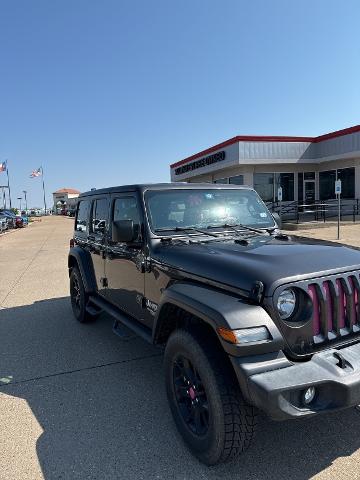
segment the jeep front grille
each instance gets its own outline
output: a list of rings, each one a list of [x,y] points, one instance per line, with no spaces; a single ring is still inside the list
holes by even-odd
[[[359,273],[353,273],[346,276],[333,277],[323,281],[318,280],[317,283],[310,283],[308,286],[308,294],[312,300],[313,306],[312,324],[313,332],[313,340],[316,345],[324,342],[338,339],[360,332],[360,282]]]

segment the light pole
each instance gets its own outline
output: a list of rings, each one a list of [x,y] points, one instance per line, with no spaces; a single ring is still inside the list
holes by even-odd
[[[25,199],[25,203],[26,213],[26,215],[28,210],[27,199],[27,191],[23,191]]]
[[[22,197],[17,197],[17,199],[19,200],[19,204],[20,216],[21,214],[21,203]]]

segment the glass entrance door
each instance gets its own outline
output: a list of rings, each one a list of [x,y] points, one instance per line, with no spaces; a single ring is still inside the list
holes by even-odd
[[[310,204],[315,202],[315,181],[313,180],[305,180],[304,183],[304,203],[306,204]]]

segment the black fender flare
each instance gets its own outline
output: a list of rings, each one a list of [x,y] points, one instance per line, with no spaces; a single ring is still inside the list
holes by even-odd
[[[216,333],[225,351],[230,355],[239,356],[255,355],[281,351],[284,347],[284,340],[279,330],[271,318],[261,305],[254,304],[233,295],[209,287],[186,283],[175,283],[164,291],[154,320],[153,337],[153,343],[159,343],[161,331],[167,319],[164,312],[169,304],[180,308],[210,325]],[[231,330],[263,326],[270,332],[271,340],[248,344],[234,345],[222,339],[217,332],[217,327],[223,327]]]
[[[79,269],[83,282],[86,293],[92,293],[96,291],[96,281],[92,262],[90,253],[79,247],[77,246],[71,248],[68,256],[68,260],[69,276],[72,268],[75,262]]]

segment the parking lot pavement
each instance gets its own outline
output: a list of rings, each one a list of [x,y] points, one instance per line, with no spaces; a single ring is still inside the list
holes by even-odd
[[[288,232],[291,235],[296,235],[325,240],[335,242],[343,243],[352,246],[356,247],[360,247],[360,225],[357,223],[347,222],[343,222],[340,227],[340,240],[337,240],[337,226],[332,225],[330,226],[321,226],[317,228],[315,225],[310,229],[299,230]]]
[[[136,338],[126,341],[120,339],[111,332],[112,320],[104,315],[91,325],[80,325],[73,320],[69,303],[66,258],[73,221],[66,218],[50,217],[30,227],[0,239],[0,410],[0,479],[8,480],[37,479],[166,479],[187,480],[282,479],[303,480],[311,478],[322,479],[360,479],[360,414],[354,409],[305,421],[279,422],[261,421],[255,445],[234,463],[212,468],[203,466],[189,454],[175,430],[166,401],[162,370],[162,358],[159,351]]]

